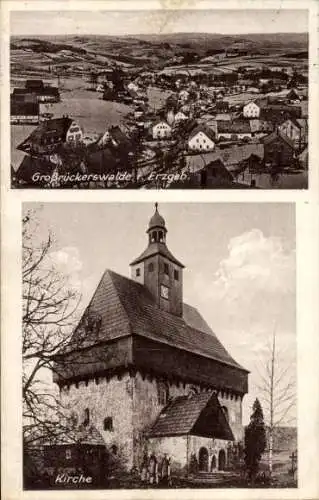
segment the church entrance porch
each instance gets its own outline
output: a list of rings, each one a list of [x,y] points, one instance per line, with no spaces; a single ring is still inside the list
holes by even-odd
[[[200,472],[207,472],[208,470],[208,452],[207,448],[203,447],[201,447],[199,451],[199,463],[198,467]]]

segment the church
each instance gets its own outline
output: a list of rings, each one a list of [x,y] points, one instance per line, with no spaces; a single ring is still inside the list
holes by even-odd
[[[130,279],[109,270],[105,271],[79,323],[74,330],[69,347],[56,357],[53,380],[59,386],[62,405],[67,406],[78,424],[92,430],[99,435],[106,447],[123,456],[126,470],[140,470],[145,455],[155,455],[158,460],[169,456],[172,472],[188,473],[192,460],[196,459],[200,471],[227,470],[229,447],[243,440],[242,401],[248,390],[248,372],[233,359],[195,307],[183,302],[183,263],[172,254],[167,245],[167,226],[155,203],[155,210],[147,225],[147,248],[130,263]]]

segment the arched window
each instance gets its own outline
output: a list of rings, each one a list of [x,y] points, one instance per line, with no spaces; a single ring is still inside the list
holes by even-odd
[[[85,408],[83,418],[83,425],[86,426],[89,424],[90,420],[90,412],[88,408]]]
[[[111,417],[106,417],[103,422],[103,427],[105,431],[113,431],[113,418]]]
[[[151,272],[153,272],[154,268],[154,263],[152,262],[150,263],[149,263],[148,267],[148,271]]]
[[[161,381],[157,383],[158,393],[158,403],[161,405],[166,405],[169,399],[169,385],[165,382]]]

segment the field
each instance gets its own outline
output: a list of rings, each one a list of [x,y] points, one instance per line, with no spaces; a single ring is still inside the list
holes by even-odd
[[[102,69],[115,64],[123,68],[174,71],[182,68],[186,62],[189,71],[199,70],[219,73],[236,71],[239,65],[275,64],[290,65],[297,63],[302,67],[307,66],[307,57],[308,35],[304,33],[299,34],[239,35],[227,36],[219,34],[195,33],[170,34],[123,36],[77,36],[35,37],[31,38],[19,37],[11,37],[11,63],[12,71],[39,71],[66,70],[70,72],[78,70]],[[245,50],[248,54],[239,54],[234,57],[225,57],[225,52],[235,50],[240,47]]]

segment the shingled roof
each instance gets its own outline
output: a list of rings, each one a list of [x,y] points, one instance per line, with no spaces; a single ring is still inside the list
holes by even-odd
[[[41,123],[22,143],[17,146],[17,149],[23,150],[31,144],[44,144],[44,137],[56,140],[54,141],[61,140],[65,142],[67,133],[73,121],[71,118],[65,116],[61,118],[54,118]]]
[[[177,397],[165,407],[151,428],[148,433],[148,437],[158,437],[184,435],[194,435],[229,440],[234,440],[233,434],[215,393],[206,392],[189,396],[185,396]]]
[[[244,370],[229,354],[197,310],[198,309],[183,303],[183,316],[180,317],[160,309],[150,293],[143,285],[107,269],[104,274],[85,313],[100,318],[100,325],[98,330],[92,337],[84,333],[82,320],[74,331],[71,343],[74,349],[88,347],[97,343],[113,340],[128,336],[139,336],[209,358],[226,364]]]
[[[182,263],[178,261],[168,249],[165,243],[161,242],[153,242],[148,245],[148,246],[143,253],[132,262],[131,261],[131,265],[133,265],[137,264],[145,259],[145,258],[150,257],[154,255],[159,254],[165,257],[169,260],[184,268],[185,267]]]

